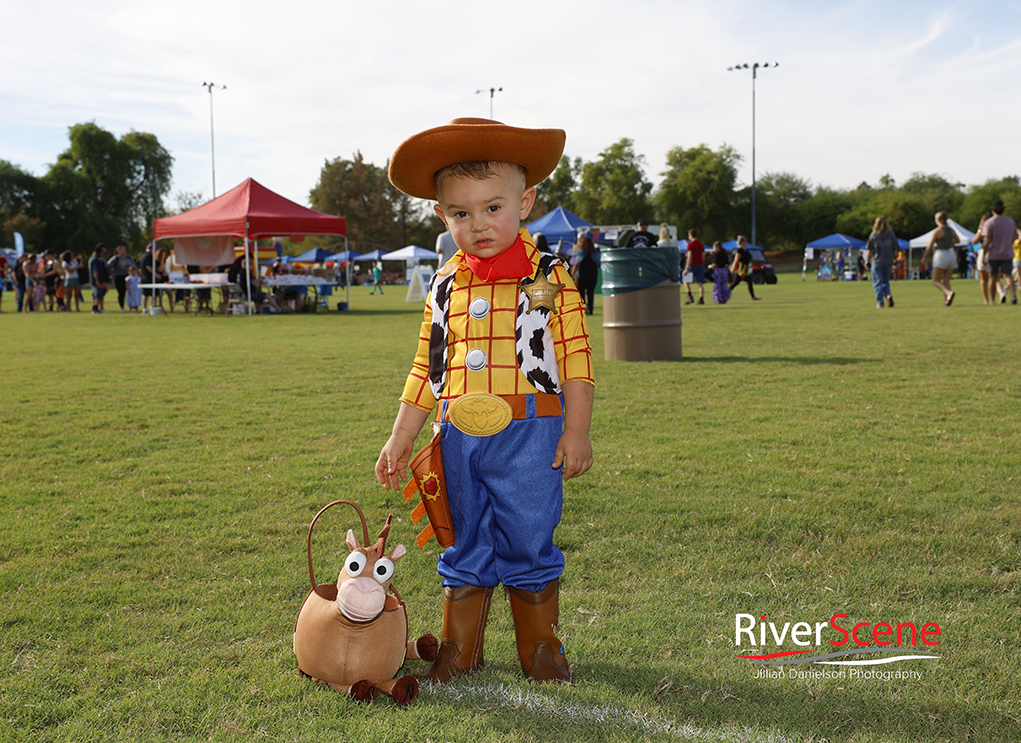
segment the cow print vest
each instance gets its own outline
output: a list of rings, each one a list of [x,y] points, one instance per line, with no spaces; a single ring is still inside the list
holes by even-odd
[[[516,315],[516,353],[518,366],[526,378],[538,391],[550,394],[560,394],[560,381],[552,334],[548,324],[550,310],[541,307],[528,313],[528,297],[520,287]],[[429,383],[435,399],[441,398],[446,381],[448,356],[449,308],[451,285],[457,272],[454,268],[448,273],[440,272],[433,276],[430,288],[430,301],[432,317],[429,345]],[[562,262],[551,254],[540,254],[539,268],[549,280],[553,268]],[[522,279],[522,285],[529,285],[534,279]]]

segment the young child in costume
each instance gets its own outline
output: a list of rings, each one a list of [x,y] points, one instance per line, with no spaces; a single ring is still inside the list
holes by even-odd
[[[446,125],[417,134],[399,145],[390,162],[390,182],[408,195],[438,201],[435,211],[451,233],[459,249],[432,280],[417,352],[392,432],[376,463],[376,476],[386,488],[399,488],[406,476],[415,438],[438,403],[443,468],[455,539],[439,558],[438,570],[444,581],[444,607],[440,652],[432,667],[420,676],[441,683],[483,664],[483,635],[494,586],[503,583],[511,604],[519,658],[526,676],[537,681],[571,681],[565,650],[553,631],[558,621],[558,580],[564,568],[564,557],[552,540],[561,516],[564,480],[583,474],[593,464],[589,433],[593,395],[593,375],[584,306],[565,265],[549,254],[541,254],[520,222],[528,216],[536,196],[534,186],[553,172],[560,160],[566,136],[561,129],[526,130],[483,119],[457,119]]]

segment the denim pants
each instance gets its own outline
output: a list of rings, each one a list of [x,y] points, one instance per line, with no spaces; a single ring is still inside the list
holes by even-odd
[[[892,266],[888,265],[877,266],[873,265],[871,272],[872,283],[877,302],[882,302],[886,297],[891,295],[890,284],[890,278],[892,271]]]
[[[535,417],[534,396],[529,395],[527,419],[513,421],[502,431],[492,436],[478,437],[465,434],[448,422],[442,423],[442,458],[456,541],[440,555],[438,569],[445,586],[458,587],[465,585],[489,587],[501,584],[538,593],[561,575],[565,564],[563,554],[553,543],[553,533],[561,518],[563,496],[562,467],[551,468],[556,447],[563,430],[562,417]]]

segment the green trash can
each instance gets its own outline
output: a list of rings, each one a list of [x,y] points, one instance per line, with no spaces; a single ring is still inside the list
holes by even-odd
[[[682,342],[680,249],[675,247],[656,247],[652,248],[609,248],[601,251],[605,359],[631,361],[678,360],[682,359]]]

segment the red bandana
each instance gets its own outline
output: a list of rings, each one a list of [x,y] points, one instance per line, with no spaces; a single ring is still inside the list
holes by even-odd
[[[465,256],[468,267],[478,278],[485,282],[490,282],[502,279],[506,279],[530,277],[532,273],[532,264],[528,257],[525,245],[519,233],[514,243],[506,250],[491,258],[481,259],[466,253]]]

